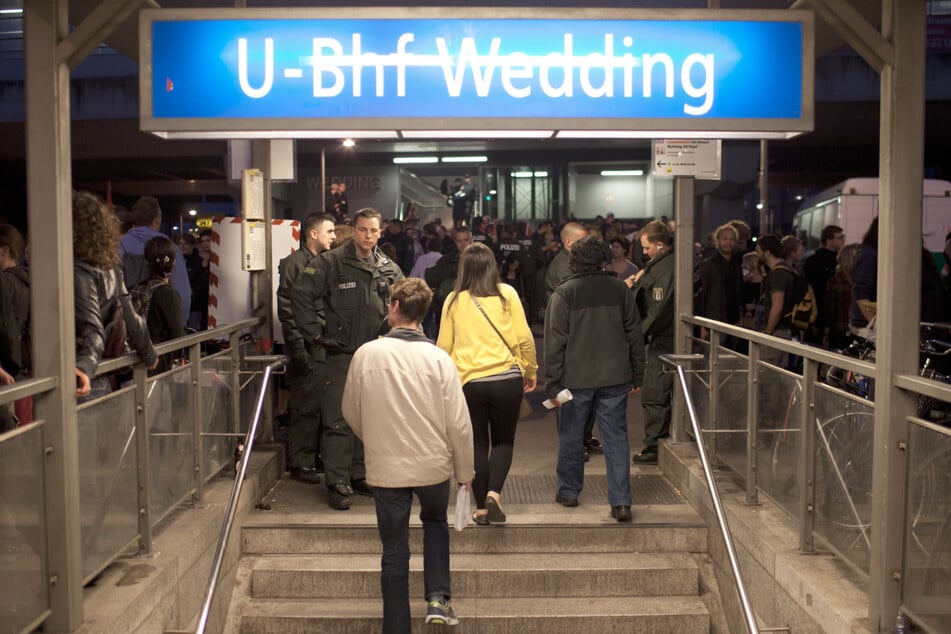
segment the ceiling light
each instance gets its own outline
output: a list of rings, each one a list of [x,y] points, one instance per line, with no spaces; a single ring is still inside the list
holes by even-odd
[[[432,164],[440,162],[437,156],[419,156],[417,157],[394,157],[391,161],[395,164]]]
[[[196,216],[197,216],[198,212],[196,209],[190,209],[189,208],[188,215],[193,217]]]
[[[548,176],[548,171],[517,171],[511,173],[512,177],[517,178],[533,178],[531,177],[543,178]]]
[[[448,156],[440,158],[443,163],[480,163],[485,162],[488,160],[486,156]]]
[[[641,176],[644,174],[643,170],[635,169],[628,170],[602,170],[600,173],[601,176]]]
[[[342,142],[342,146],[346,148],[351,148],[355,146],[355,141],[351,138],[347,138]]]

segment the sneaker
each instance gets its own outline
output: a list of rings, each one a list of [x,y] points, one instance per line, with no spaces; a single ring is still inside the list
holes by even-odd
[[[633,456],[632,460],[635,464],[650,465],[656,465],[658,462],[658,454],[656,449],[644,449],[637,455]]]
[[[573,498],[563,497],[557,494],[555,498],[556,503],[569,508],[578,506],[578,498]]]
[[[453,626],[457,625],[459,621],[448,601],[444,602],[436,600],[428,602],[427,613],[425,619],[426,624]]]
[[[589,452],[593,454],[603,454],[603,448],[600,442],[597,438],[591,437],[584,440],[585,449]]]

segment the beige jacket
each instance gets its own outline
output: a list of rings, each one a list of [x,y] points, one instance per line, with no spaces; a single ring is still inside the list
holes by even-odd
[[[449,479],[454,474],[457,482],[470,482],[474,476],[473,451],[471,424],[458,372],[449,356],[416,331],[399,329],[384,337],[365,344],[357,350],[351,362],[344,390],[342,410],[345,419],[365,445],[366,479],[371,486],[397,488],[433,485]]]

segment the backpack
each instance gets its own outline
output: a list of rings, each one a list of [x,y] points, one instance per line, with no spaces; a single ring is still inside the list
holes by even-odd
[[[148,281],[150,274],[150,268],[148,267],[143,254],[133,254],[123,250],[122,259],[123,278],[128,289],[142,282]]]
[[[113,299],[113,311],[108,323],[104,325],[104,337],[103,358],[117,358],[123,356],[127,351],[127,346],[128,330],[125,322],[122,304],[118,296]]]
[[[164,279],[152,278],[135,284],[129,291],[132,306],[136,313],[140,315],[146,322],[148,319],[152,297],[156,288],[161,285],[166,283]]]
[[[783,317],[788,319],[792,327],[802,331],[808,330],[816,322],[818,315],[818,309],[813,288],[803,275],[789,266],[782,264],[776,267],[789,272],[794,276],[793,296],[792,301],[787,300],[784,307],[792,307]]]

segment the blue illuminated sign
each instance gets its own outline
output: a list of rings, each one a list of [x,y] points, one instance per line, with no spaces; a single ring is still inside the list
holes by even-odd
[[[213,119],[376,120],[471,119],[638,120],[801,119],[804,113],[804,35],[801,21],[684,20],[518,19],[166,19],[163,11],[151,11],[142,28],[150,41],[149,78],[148,120]]]

